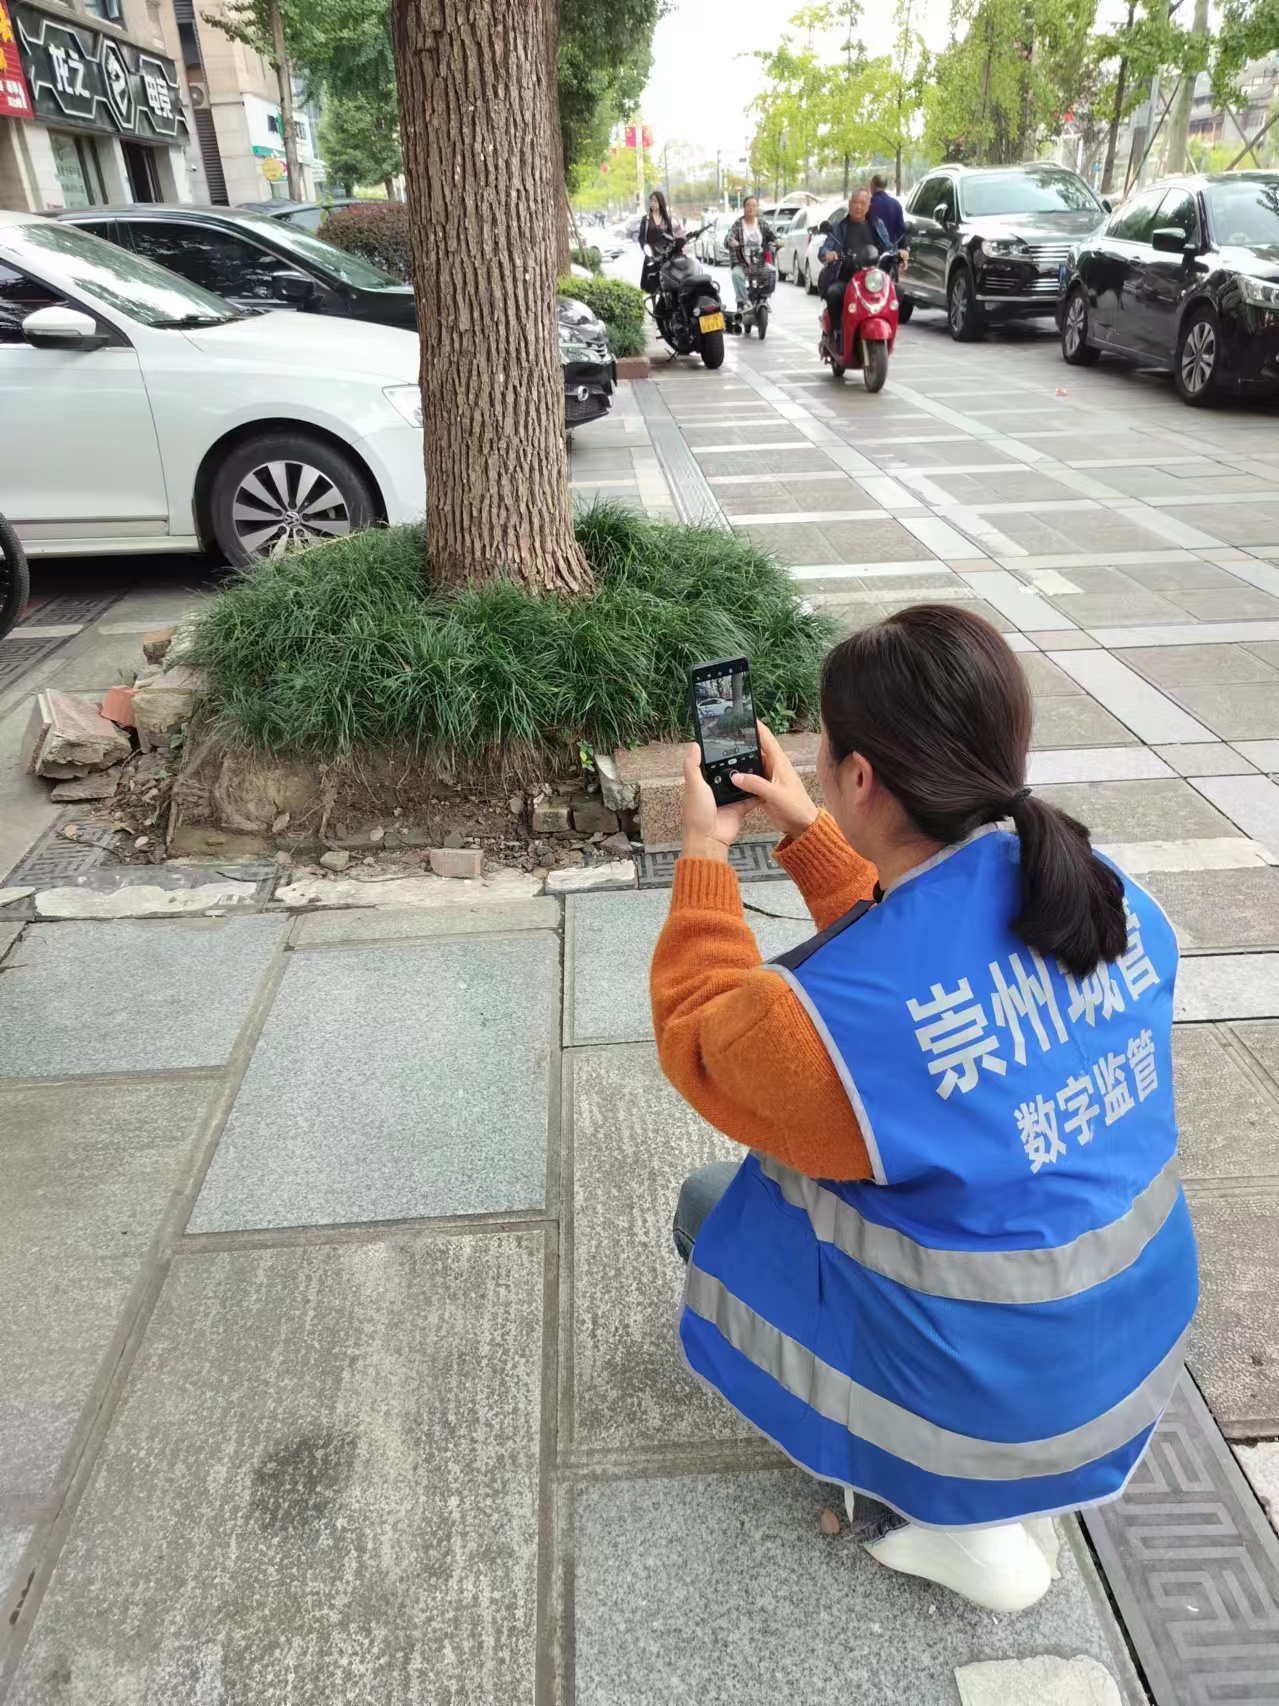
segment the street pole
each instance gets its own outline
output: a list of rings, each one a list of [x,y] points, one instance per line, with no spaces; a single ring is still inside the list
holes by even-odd
[[[637,114],[635,124],[635,141],[637,168],[638,202],[639,209],[642,215],[645,208],[645,187],[644,164],[643,131],[641,115]]]
[[[721,151],[717,149],[716,158],[716,205],[726,205],[722,186],[721,163]]]
[[[1146,169],[1158,132],[1157,116],[1158,112],[1159,82],[1159,73],[1157,69],[1152,76],[1149,98],[1149,127],[1145,150],[1138,167],[1133,187],[1138,189],[1144,182]]]

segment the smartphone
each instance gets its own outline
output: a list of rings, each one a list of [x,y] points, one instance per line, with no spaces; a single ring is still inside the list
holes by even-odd
[[[694,666],[690,671],[690,694],[695,732],[702,756],[702,771],[719,805],[750,797],[732,783],[731,775],[742,772],[766,774],[759,746],[748,659],[741,657],[716,660]]]

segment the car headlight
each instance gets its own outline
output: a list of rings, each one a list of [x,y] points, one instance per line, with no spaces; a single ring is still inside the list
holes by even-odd
[[[1027,245],[1018,238],[994,238],[982,240],[981,246],[986,255],[1001,257],[1019,256],[1028,253]]]
[[[424,427],[424,419],[420,388],[417,384],[411,384],[384,388],[384,394],[390,404],[410,426],[420,429]]]
[[[560,336],[560,354],[562,363],[577,362],[597,362],[600,358],[597,350],[578,340]]]
[[[1254,306],[1274,311],[1279,311],[1279,282],[1266,281],[1246,275],[1240,275],[1239,284],[1244,301]]]

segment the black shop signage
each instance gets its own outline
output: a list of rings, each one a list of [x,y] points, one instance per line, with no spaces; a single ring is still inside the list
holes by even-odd
[[[54,124],[66,122],[103,131],[142,138],[184,139],[187,134],[174,61],[79,24],[73,25],[19,3],[12,12],[35,117]]]

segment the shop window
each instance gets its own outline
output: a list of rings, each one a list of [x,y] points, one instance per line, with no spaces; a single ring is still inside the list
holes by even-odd
[[[134,203],[153,203],[161,200],[154,150],[137,142],[125,142],[121,145],[128,178],[131,197]]]
[[[121,0],[83,0],[84,10],[92,16],[111,21],[121,22]]]
[[[106,205],[107,199],[96,144],[92,138],[50,131],[49,136],[57,178],[66,208],[79,208],[95,205]]]

